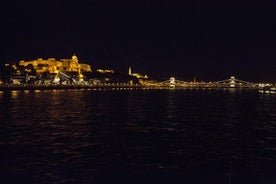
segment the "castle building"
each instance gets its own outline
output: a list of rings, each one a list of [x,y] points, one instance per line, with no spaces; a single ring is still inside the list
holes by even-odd
[[[82,75],[83,72],[92,72],[91,66],[87,64],[80,64],[78,60],[78,57],[74,54],[71,59],[61,59],[60,61],[55,59],[55,58],[44,59],[40,58],[36,59],[37,60],[25,61],[23,60],[19,62],[19,66],[22,66],[27,67],[28,65],[32,65],[32,66],[38,75],[42,74],[44,72],[48,72],[52,74],[57,74],[60,72],[76,72],[80,75]]]

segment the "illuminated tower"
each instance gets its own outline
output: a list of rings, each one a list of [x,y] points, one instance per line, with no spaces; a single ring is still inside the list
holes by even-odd
[[[235,87],[235,78],[236,77],[232,76],[230,78],[230,87]]]
[[[78,62],[78,57],[74,54],[72,57],[72,61],[77,62]]]
[[[170,77],[170,86],[171,88],[175,88],[176,82],[175,81],[175,77]]]
[[[129,67],[128,72],[129,76],[130,75],[132,74],[131,67]]]

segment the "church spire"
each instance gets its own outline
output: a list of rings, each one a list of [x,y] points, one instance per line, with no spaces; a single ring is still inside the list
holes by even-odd
[[[129,65],[128,74],[131,75],[132,74],[131,67]]]

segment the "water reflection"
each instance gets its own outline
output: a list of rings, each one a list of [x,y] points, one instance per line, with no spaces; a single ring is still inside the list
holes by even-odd
[[[166,115],[168,119],[176,118],[174,117],[175,113],[176,105],[175,106],[176,101],[175,96],[175,91],[169,91],[167,98],[167,106],[166,104],[167,111]]]
[[[232,174],[236,183],[261,183],[260,180],[266,181],[275,179],[271,172],[276,170],[275,144],[276,118],[275,95],[264,95],[253,91],[205,90],[103,90],[99,91],[89,90],[43,90],[39,91],[28,91],[6,92],[0,93],[1,114],[0,147],[2,151],[0,159],[2,164],[0,176],[7,174],[16,175],[20,173],[31,178],[36,178],[34,183],[40,183],[69,181],[84,183],[91,183],[94,177],[100,177],[100,180],[112,173],[128,173],[126,171],[156,173],[162,175],[171,174],[199,179],[198,183],[203,183],[206,179],[218,183],[228,176],[230,158],[232,158]],[[31,169],[32,173],[28,173]],[[209,179],[206,175],[210,175]]]
[[[17,98],[20,93],[22,93],[22,91],[10,91],[11,95],[12,98],[15,99]]]

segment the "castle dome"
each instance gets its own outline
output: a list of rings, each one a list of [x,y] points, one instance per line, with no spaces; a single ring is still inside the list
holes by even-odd
[[[78,61],[78,57],[74,54],[72,57],[73,62],[74,61]]]

